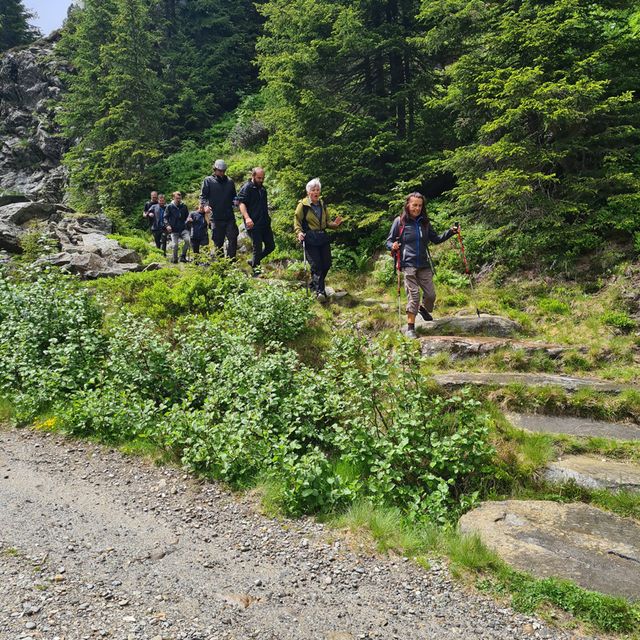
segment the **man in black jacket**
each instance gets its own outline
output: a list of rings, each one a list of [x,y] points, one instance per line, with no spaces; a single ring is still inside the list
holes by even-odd
[[[158,204],[159,197],[158,192],[154,190],[150,194],[150,200],[145,203],[143,210],[143,217],[148,221],[150,229],[153,225],[153,218],[149,214],[150,209],[155,205]]]
[[[267,203],[267,194],[263,184],[265,177],[265,172],[263,168],[257,167],[252,170],[252,178],[242,186],[238,195],[239,208],[243,216],[245,226],[253,244],[253,257],[249,262],[256,276],[261,260],[275,249],[275,243]]]
[[[213,165],[213,175],[209,176],[203,181],[200,198],[200,202],[205,205],[205,213],[211,215],[212,234],[215,250],[218,251],[222,249],[226,238],[228,242],[227,249],[227,258],[235,259],[237,249],[238,229],[233,210],[233,206],[236,194],[235,182],[226,176],[227,164],[219,158]]]
[[[173,249],[172,263],[178,263],[178,251],[180,239],[183,241],[182,253],[180,259],[181,262],[186,262],[187,253],[190,246],[190,234],[186,227],[187,219],[189,215],[188,209],[182,201],[182,197],[180,192],[174,192],[172,202],[165,208],[165,222],[167,233],[171,234]]]

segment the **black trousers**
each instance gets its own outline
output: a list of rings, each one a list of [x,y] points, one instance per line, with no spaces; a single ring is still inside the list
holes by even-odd
[[[156,247],[163,250],[166,254],[167,238],[167,233],[163,230],[153,230],[152,228],[152,232]]]
[[[249,263],[255,270],[260,264],[261,260],[272,252],[275,248],[275,244],[273,232],[270,225],[255,227],[247,231],[247,232],[253,243],[253,256]]]
[[[319,246],[311,246],[305,242],[305,251],[307,259],[311,266],[311,271],[312,277],[311,288],[318,294],[325,294],[325,279],[327,274],[330,269],[332,262],[331,251],[329,243]]]
[[[227,249],[227,257],[231,259],[235,259],[237,250],[238,228],[235,219],[227,221],[218,221],[214,220],[212,223],[213,227],[213,234],[214,252],[217,253],[222,249],[226,238],[228,242]]]

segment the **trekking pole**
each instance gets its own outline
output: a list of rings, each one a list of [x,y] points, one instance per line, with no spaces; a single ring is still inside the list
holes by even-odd
[[[462,239],[460,223],[456,221],[457,232],[457,236],[466,273],[469,279],[472,296],[472,299],[475,305],[476,309],[477,316],[480,317],[480,311],[477,304],[477,299],[474,286],[472,273],[469,268]]]
[[[400,257],[400,250],[398,250],[394,259],[394,270],[396,271],[397,279],[397,292],[398,314],[399,331],[402,331],[402,326],[401,297],[401,280]]]
[[[303,262],[305,277],[305,287],[308,295],[310,293],[309,283],[308,270],[308,263],[306,253],[306,243],[304,238],[302,242],[303,252]]]

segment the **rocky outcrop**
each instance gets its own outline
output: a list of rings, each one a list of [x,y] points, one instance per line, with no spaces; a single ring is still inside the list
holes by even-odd
[[[55,121],[56,108],[64,89],[60,75],[65,66],[54,54],[54,48],[60,33],[55,32],[48,37],[43,38],[27,46],[5,52],[0,58],[0,192],[20,193],[37,200],[54,203],[62,200],[66,177],[65,171],[61,166],[61,156],[69,145],[61,136]]]
[[[478,508],[464,515],[458,522],[462,533],[477,533],[483,542],[513,566],[541,578],[558,577],[569,579],[584,588],[636,600],[640,597],[640,525],[632,519],[620,517],[585,504],[562,504],[546,501],[511,501],[485,502]]]
[[[52,255],[46,255],[39,259],[39,263],[57,266],[85,278],[110,277],[142,269],[140,257],[135,251],[124,248],[116,241],[106,237],[112,230],[112,222],[104,216],[90,216],[74,213],[72,209],[60,204],[37,202],[13,202],[0,207],[0,248],[14,254],[22,252],[22,242],[26,234],[33,231],[51,239],[60,251]]]
[[[0,248],[13,253],[18,253],[22,252],[21,241],[24,236],[31,228],[31,223],[46,222],[55,224],[66,213],[72,211],[63,205],[28,201],[26,202],[14,202],[0,207]]]

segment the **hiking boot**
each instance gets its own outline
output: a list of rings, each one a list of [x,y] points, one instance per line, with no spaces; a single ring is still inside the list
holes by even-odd
[[[413,339],[417,339],[418,336],[417,335],[415,330],[413,329],[407,329],[405,333],[405,336],[408,338]]]
[[[185,263],[187,262],[187,258],[185,256],[181,256],[183,257],[180,257],[180,262]]]
[[[325,302],[326,302],[327,298],[326,294],[322,292],[318,292],[316,295],[317,300],[322,303]]]
[[[423,319],[425,321],[430,322],[428,321],[433,321],[433,317],[432,316],[424,307],[425,306],[420,306],[419,309],[419,313]]]

